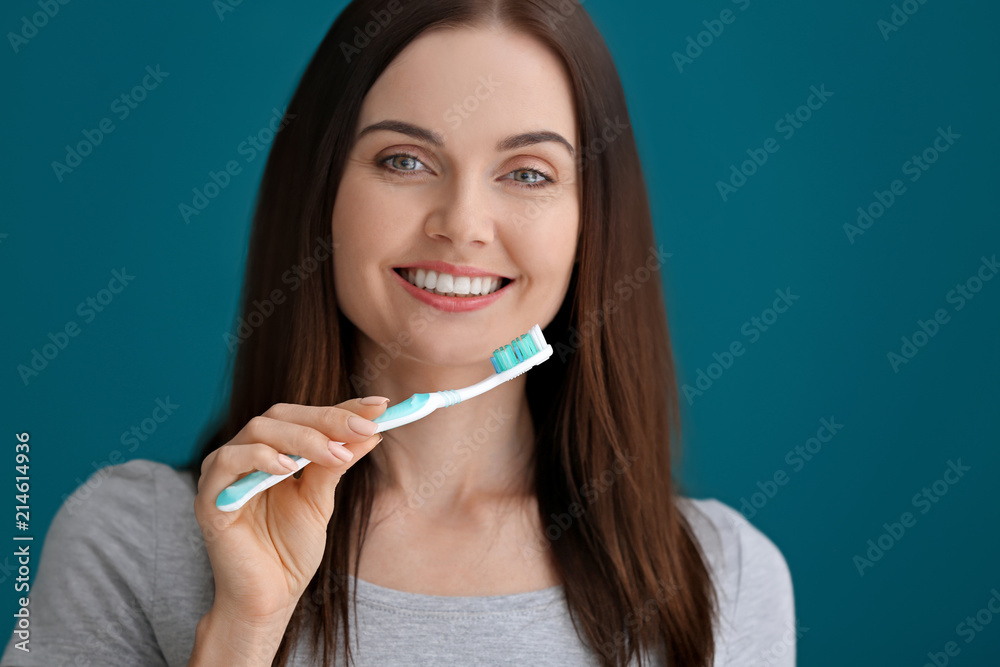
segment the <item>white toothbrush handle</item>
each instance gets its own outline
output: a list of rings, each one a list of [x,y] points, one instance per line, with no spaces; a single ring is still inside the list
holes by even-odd
[[[511,351],[511,346],[507,346],[507,368],[503,370],[494,362],[497,373],[473,385],[457,390],[446,390],[430,393],[418,393],[395,405],[388,407],[383,414],[373,420],[377,425],[376,434],[419,420],[439,408],[448,407],[486,392],[552,357],[553,348],[545,342],[540,328],[537,324],[525,335],[531,337],[531,343],[526,350],[520,349],[515,353]],[[233,511],[243,506],[249,499],[294,474],[312,461],[295,455],[289,455],[297,464],[297,470],[283,474],[272,474],[257,470],[242,478],[222,491],[216,500],[216,506],[223,511]],[[514,358],[521,361],[513,365]]]
[[[225,489],[218,498],[216,504],[221,511],[234,511],[240,508],[253,497],[297,472],[312,461],[294,454],[288,457],[297,463],[297,470],[282,474],[272,474],[257,470],[242,478]]]

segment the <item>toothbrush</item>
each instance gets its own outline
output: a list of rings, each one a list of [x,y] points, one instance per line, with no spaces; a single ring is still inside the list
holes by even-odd
[[[446,390],[430,393],[418,393],[399,403],[388,407],[383,414],[373,420],[377,425],[376,434],[419,420],[441,407],[448,407],[482,394],[511,379],[520,375],[551,357],[553,349],[545,340],[540,328],[537,324],[528,332],[494,351],[490,359],[495,369],[495,374],[471,386],[455,390]],[[257,470],[233,483],[221,492],[216,501],[217,508],[222,511],[234,511],[240,508],[252,497],[292,475],[310,463],[309,459],[295,455],[288,455],[297,465],[297,470],[284,474],[272,474]]]

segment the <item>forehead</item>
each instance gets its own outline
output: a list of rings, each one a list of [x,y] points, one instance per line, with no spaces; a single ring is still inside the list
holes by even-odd
[[[360,127],[386,119],[402,120],[451,135],[472,139],[477,133],[495,140],[495,135],[545,128],[558,132],[573,142],[576,135],[576,124],[571,83],[562,60],[540,41],[529,35],[504,29],[472,28],[431,29],[414,40],[392,61],[367,94],[361,108]]]

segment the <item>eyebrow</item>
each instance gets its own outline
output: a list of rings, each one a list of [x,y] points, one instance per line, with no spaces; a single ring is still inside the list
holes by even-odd
[[[369,133],[377,131],[391,131],[407,135],[427,142],[438,147],[443,146],[444,140],[439,133],[402,121],[394,120],[384,120],[368,126],[359,132],[357,140]],[[571,143],[561,135],[553,131],[543,130],[512,135],[504,138],[497,142],[496,151],[506,151],[551,141],[564,145],[569,152],[571,156],[575,157],[575,151]]]

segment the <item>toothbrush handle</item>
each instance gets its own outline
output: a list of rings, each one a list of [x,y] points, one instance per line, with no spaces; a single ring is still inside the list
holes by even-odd
[[[223,511],[233,511],[240,508],[251,498],[290,476],[312,461],[294,454],[288,457],[297,463],[297,470],[283,474],[272,474],[257,470],[236,481],[221,492],[216,501],[216,506]]]
[[[418,393],[401,402],[389,407],[379,416],[372,420],[379,426],[376,432],[382,432],[411,422],[421,418],[439,407],[452,404],[459,401],[456,394],[453,401],[439,398],[432,398],[432,394]],[[230,485],[220,493],[216,501],[216,507],[222,511],[236,511],[253,497],[297,472],[295,471],[279,475],[257,470]],[[299,470],[312,461],[295,455],[290,455],[291,460],[296,461]]]
[[[380,416],[373,420],[378,426],[376,434],[417,420],[429,414],[439,407],[454,404],[443,400],[438,394],[453,392],[438,392],[434,394],[424,393],[414,394],[405,400],[388,407]]]

